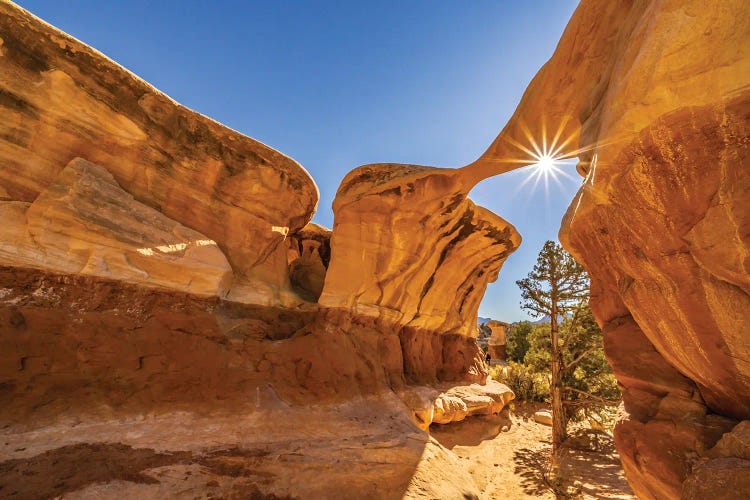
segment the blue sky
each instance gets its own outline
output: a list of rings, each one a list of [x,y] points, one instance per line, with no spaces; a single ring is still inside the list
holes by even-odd
[[[389,162],[455,167],[471,162],[485,150],[509,119],[529,81],[552,53],[578,1],[571,0],[503,1],[398,1],[390,2],[326,1],[183,1],[19,0],[19,4],[41,18],[94,47],[183,104],[263,142],[294,158],[308,170],[320,188],[321,198],[315,221],[332,228],[331,204],[339,182],[348,171],[364,163]],[[556,239],[561,218],[579,183],[562,179],[562,187],[552,183],[547,196],[543,187],[520,186],[528,172],[518,171],[485,181],[471,192],[472,199],[513,223],[524,237],[523,245],[507,260],[496,283],[490,285],[479,314],[513,322],[527,317],[519,307],[520,294],[514,282],[530,271],[545,240]]]

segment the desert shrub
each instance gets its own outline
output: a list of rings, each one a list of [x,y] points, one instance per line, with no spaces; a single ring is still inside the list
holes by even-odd
[[[544,373],[536,373],[530,367],[516,362],[510,361],[507,367],[497,366],[491,367],[490,374],[492,378],[507,385],[515,394],[517,400],[530,402],[547,400],[550,396],[549,381]]]
[[[524,358],[530,346],[528,338],[533,326],[531,322],[527,321],[521,321],[511,325],[506,334],[506,350],[508,359],[520,363],[524,361]]]

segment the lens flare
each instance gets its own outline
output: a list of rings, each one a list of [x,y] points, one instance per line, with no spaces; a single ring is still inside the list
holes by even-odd
[[[534,165],[536,168],[540,169],[546,173],[555,170],[555,158],[549,155],[544,155],[539,157],[537,161]]]
[[[557,138],[554,139],[548,149],[547,141],[543,138],[541,148],[534,141],[530,139],[531,149],[524,148],[531,158],[527,162],[528,164],[527,168],[530,172],[526,178],[517,189],[519,189],[532,181],[534,190],[542,180],[544,184],[545,194],[549,197],[549,185],[551,180],[562,188],[561,178],[565,178],[575,182],[576,178],[561,168],[575,163],[575,159],[571,159],[568,155],[561,154],[559,148],[556,149]]]

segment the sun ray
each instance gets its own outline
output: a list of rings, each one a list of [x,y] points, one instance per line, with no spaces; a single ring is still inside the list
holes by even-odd
[[[566,135],[565,132],[569,127],[572,115],[564,114],[556,127],[549,127],[549,131],[554,133],[551,137],[547,136],[549,126],[545,117],[541,117],[536,128],[541,134],[536,137],[524,120],[519,120],[517,129],[524,137],[514,137],[503,136],[503,140],[527,157],[488,158],[483,161],[496,163],[517,164],[522,166],[517,170],[523,174],[523,179],[514,190],[513,195],[530,185],[533,192],[543,185],[547,204],[552,189],[566,189],[565,183],[571,182],[579,184],[593,182],[595,164],[600,162],[596,152],[602,148],[619,141],[615,139],[599,140],[597,142],[577,147],[571,147],[572,143],[580,138],[580,129],[574,130]],[[587,174],[584,179],[571,170],[576,168],[582,161],[584,167],[588,162]],[[579,156],[594,151],[593,157],[586,156],[579,158]]]
[[[551,155],[556,157],[560,155],[561,151],[563,151],[566,146],[576,137],[577,133],[574,131],[554,150],[552,151]]]
[[[538,155],[533,152],[529,149],[524,146],[520,143],[513,139],[509,137],[505,139],[507,140],[506,141],[517,148],[526,153],[533,158],[538,158]],[[534,162],[529,162],[532,163]]]
[[[519,120],[519,124],[523,133],[536,153],[537,154],[532,156],[540,157],[544,155],[543,154],[525,122],[523,120]]]
[[[550,151],[552,151],[551,156],[555,156],[559,151],[556,149],[558,141],[561,136],[565,126],[570,119],[570,115],[566,114],[561,121],[559,126],[553,139],[550,146]]]

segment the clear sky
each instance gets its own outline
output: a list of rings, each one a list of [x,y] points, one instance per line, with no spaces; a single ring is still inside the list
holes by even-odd
[[[488,147],[512,114],[529,81],[551,55],[578,1],[574,0],[370,1],[274,1],[16,0],[24,8],[109,56],[181,103],[277,149],[301,163],[314,178],[322,194],[315,221],[332,228],[331,202],[340,181],[349,170],[366,163],[389,162],[455,167],[471,162]],[[560,221],[579,184],[578,178],[550,185],[548,197],[543,186],[520,185],[529,173],[521,170],[482,182],[471,194],[472,199],[513,223],[523,236],[523,246],[509,257],[496,283],[490,285],[479,314],[511,322],[527,317],[519,307],[520,295],[514,281],[529,273],[545,240],[556,239]]]

